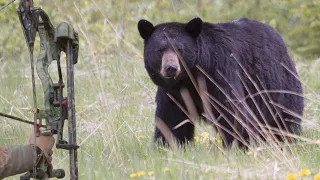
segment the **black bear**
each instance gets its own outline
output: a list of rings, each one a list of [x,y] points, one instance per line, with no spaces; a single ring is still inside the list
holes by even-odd
[[[158,87],[156,95],[156,109],[155,116],[163,120],[179,142],[183,144],[194,139],[194,123],[185,123],[175,129],[178,124],[189,118],[176,103],[186,106],[180,93],[181,88],[186,88],[190,93],[198,113],[203,115],[205,107],[200,95],[192,82],[192,75],[196,80],[200,75],[205,77],[212,117],[205,116],[206,121],[211,122],[221,135],[225,146],[229,147],[235,139],[242,145],[248,144],[250,139],[260,137],[265,140],[271,137],[282,140],[290,133],[297,134],[301,131],[301,121],[304,105],[302,93],[302,86],[294,64],[289,55],[285,44],[279,33],[270,26],[254,20],[243,18],[237,20],[215,24],[203,21],[199,18],[195,18],[187,23],[173,22],[163,23],[155,26],[148,21],[143,19],[138,22],[138,28],[140,35],[144,40],[144,58],[145,68],[151,79]],[[166,141],[156,126],[155,133],[155,140]],[[169,93],[175,100],[168,97]]]

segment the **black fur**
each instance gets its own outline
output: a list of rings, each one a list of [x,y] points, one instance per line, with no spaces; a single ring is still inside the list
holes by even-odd
[[[257,21],[244,18],[228,22],[215,24],[204,22],[199,18],[195,18],[188,23],[170,22],[154,26],[150,22],[139,23],[139,32],[144,41],[144,57],[145,67],[151,79],[158,87],[156,98],[157,107],[155,115],[161,118],[171,129],[187,117],[165,93],[170,93],[182,104],[184,104],[179,92],[182,87],[186,87],[190,92],[196,104],[199,114],[204,113],[200,98],[183,68],[180,77],[174,80],[167,80],[160,76],[161,59],[164,51],[176,47],[195,78],[201,73],[195,65],[199,65],[213,80],[215,84],[206,79],[209,94],[211,94],[216,102],[213,107],[213,113],[219,124],[234,133],[235,129],[232,129],[229,123],[234,124],[238,123],[236,131],[247,141],[252,132],[256,135],[261,135],[261,131],[254,119],[255,116],[264,125],[266,121],[270,126],[285,129],[292,133],[299,133],[301,129],[300,125],[301,119],[284,110],[284,107],[302,117],[304,105],[302,97],[286,93],[271,92],[267,94],[257,95],[251,98],[247,95],[255,94],[259,91],[282,90],[302,94],[301,82],[296,77],[298,76],[293,62],[290,58],[285,45],[279,33],[271,27]],[[194,126],[188,123],[173,131],[173,133],[181,143],[192,140],[194,135]],[[235,138],[222,129],[225,146],[229,146]],[[155,139],[164,138],[156,127],[155,134]],[[247,127],[243,127],[232,114],[236,114]],[[294,73],[293,76],[284,66]],[[231,113],[224,109],[221,104],[228,109]],[[153,31],[150,33],[151,26]],[[169,37],[172,44],[168,40]]]

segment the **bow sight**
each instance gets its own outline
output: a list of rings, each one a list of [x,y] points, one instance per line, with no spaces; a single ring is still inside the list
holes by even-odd
[[[36,134],[48,135],[57,134],[56,142],[56,148],[69,150],[70,162],[70,179],[78,179],[77,152],[78,145],[76,145],[76,126],[75,115],[74,92],[74,74],[73,65],[77,63],[79,44],[78,34],[71,25],[65,22],[60,23],[56,28],[52,25],[48,16],[45,11],[38,7],[33,7],[33,0],[21,0],[17,11],[30,55],[32,77],[34,112],[34,125]],[[54,177],[60,178],[64,178],[64,170],[51,170],[43,157],[40,164],[31,171],[21,177],[21,179],[46,179]],[[44,109],[40,111],[37,107],[34,71],[34,64],[36,64],[36,71],[41,81],[44,93]],[[62,72],[60,64],[60,55],[63,50],[66,54],[67,84],[67,97],[63,97],[63,89],[65,86],[62,77]],[[48,67],[55,60],[57,65],[59,79],[57,83],[53,83],[48,71]],[[35,40],[38,31],[40,39],[40,53],[35,63],[33,60],[33,55]],[[68,120],[68,142],[63,139],[64,120]],[[39,128],[45,120],[46,128],[39,130]]]

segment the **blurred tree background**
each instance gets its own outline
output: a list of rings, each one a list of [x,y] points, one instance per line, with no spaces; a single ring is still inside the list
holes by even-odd
[[[74,26],[79,32],[82,44],[85,40],[88,44],[84,46],[87,49],[81,51],[82,53],[99,52],[106,55],[117,53],[130,57],[134,54],[142,54],[135,48],[141,48],[142,44],[136,28],[136,24],[140,18],[146,18],[155,24],[167,21],[187,21],[193,17],[199,16],[205,20],[213,23],[237,19],[241,17],[246,17],[258,20],[274,27],[281,33],[291,53],[301,56],[305,59],[314,59],[320,56],[320,0],[210,0],[190,0],[192,1],[170,0],[144,1],[140,0],[110,0],[74,1],[56,0],[54,1],[34,0],[35,6],[40,6],[47,12],[55,25],[59,22],[64,21],[72,22]],[[0,58],[17,60],[22,58],[21,53],[25,51],[25,47],[24,39],[16,12],[18,1],[0,12],[1,35],[0,38]],[[0,6],[5,5],[10,0],[0,0]],[[122,47],[128,50],[123,51]]]

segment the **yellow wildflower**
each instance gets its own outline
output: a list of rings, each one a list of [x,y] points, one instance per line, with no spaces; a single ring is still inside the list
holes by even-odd
[[[309,169],[302,169],[299,171],[299,175],[302,177],[310,175],[311,173]]]
[[[207,132],[203,132],[203,134],[202,132],[200,136],[203,137],[208,137],[209,135],[209,133]]]
[[[314,180],[320,180],[320,173],[319,173],[314,176]]]
[[[164,172],[168,172],[170,169],[167,167],[166,166],[163,170]]]
[[[252,156],[254,153],[252,151],[248,151],[246,154],[250,156]]]
[[[139,177],[142,176],[146,175],[146,172],[144,171],[138,171],[137,174]]]
[[[154,175],[154,171],[152,171],[148,172],[149,177],[150,176],[153,176]]]
[[[138,139],[145,139],[145,136],[140,135],[139,137],[138,135]]]
[[[200,138],[197,136],[194,137],[194,138],[196,142],[200,142]]]
[[[96,50],[94,50],[93,53],[93,55],[97,55],[98,51]]]
[[[295,173],[291,173],[286,176],[286,180],[297,180],[297,175]]]
[[[217,139],[217,143],[218,145],[222,145],[222,140],[221,139]]]
[[[137,174],[135,173],[131,174],[130,173],[130,178],[136,178],[137,176]]]

